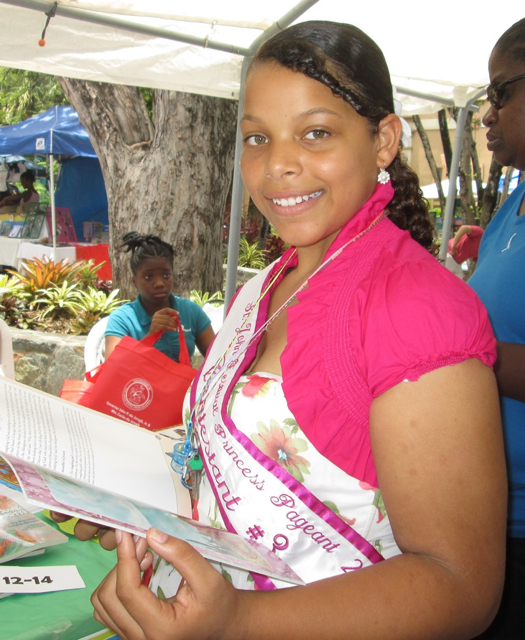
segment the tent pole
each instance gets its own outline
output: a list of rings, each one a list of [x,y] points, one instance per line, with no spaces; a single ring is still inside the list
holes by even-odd
[[[318,0],[300,0],[292,9],[279,19],[277,20],[250,44],[250,55],[254,55],[262,44],[269,39],[289,26],[294,22],[309,9],[316,4],[317,4]]]
[[[449,177],[449,188],[447,196],[445,212],[443,219],[443,225],[439,255],[439,259],[444,262],[446,258],[448,250],[448,244],[454,212],[456,194],[457,188],[456,184],[458,175],[466,122],[468,114],[475,102],[486,93],[486,89],[482,89],[473,97],[460,109],[456,126],[456,130],[453,153]]]
[[[457,187],[456,183],[459,170],[459,165],[464,135],[464,129],[468,113],[468,108],[464,107],[460,109],[456,126],[456,130],[453,153],[449,175],[449,188],[447,196],[445,212],[443,219],[443,223],[441,243],[439,258],[443,261],[446,259],[450,234],[450,229],[453,217]]]
[[[108,14],[59,4],[56,9],[56,15],[75,20],[83,21],[94,24],[107,26],[134,33],[176,41],[234,54],[245,55],[249,53],[248,49],[227,43],[216,42],[187,34],[170,31],[164,28],[158,28],[112,16]],[[0,0],[0,4],[7,4],[44,13],[51,8],[50,3],[43,0]]]
[[[50,194],[51,216],[51,222],[52,230],[51,228],[52,238],[52,247],[51,258],[54,263],[56,256],[56,220],[55,199],[54,176],[53,154],[52,153],[48,156],[50,165],[49,170],[49,184]]]
[[[253,42],[250,49],[194,36],[188,34],[170,31],[164,28],[153,27],[100,12],[63,5],[59,4],[56,8],[56,15],[63,17],[116,28],[134,33],[138,33],[154,37],[182,42],[188,44],[239,55],[248,56],[253,52]],[[293,22],[311,7],[316,4],[319,0],[299,0],[296,6],[261,35],[263,36],[269,32],[267,38],[276,32],[283,29]],[[50,4],[44,0],[0,0],[0,3],[21,7],[44,13],[50,9]]]
[[[247,70],[255,53],[261,44],[278,32],[286,28],[319,0],[300,0],[294,8],[278,20],[254,41],[250,48],[252,56],[244,56],[241,72],[237,121],[232,197],[228,243],[228,257],[226,273],[224,313],[226,313],[237,286],[237,272],[242,214],[243,192],[244,188],[240,168],[240,159],[242,151],[242,138],[240,128],[240,121],[242,117],[244,106],[244,88]]]
[[[232,196],[228,242],[228,254],[226,274],[225,299],[224,310],[226,311],[233,296],[236,290],[238,258],[239,252],[239,242],[241,226],[242,213],[243,191],[244,188],[240,168],[240,158],[242,151],[242,137],[240,127],[240,120],[243,114],[244,102],[244,86],[247,70],[252,58],[244,58],[241,71],[240,88],[238,107],[235,150],[233,181],[232,186]]]

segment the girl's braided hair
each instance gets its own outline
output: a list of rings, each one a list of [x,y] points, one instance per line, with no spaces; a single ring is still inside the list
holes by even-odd
[[[381,50],[372,39],[355,26],[327,21],[310,21],[291,26],[264,43],[255,56],[250,69],[254,69],[259,63],[274,62],[293,71],[301,73],[323,84],[353,107],[357,113],[368,120],[372,134],[376,134],[381,120],[389,114],[395,113],[392,86],[387,65]],[[434,249],[434,230],[428,215],[428,205],[421,192],[417,175],[403,160],[399,151],[388,168],[395,194],[387,209],[390,219],[400,228],[408,231],[415,240],[430,251]]]
[[[172,265],[174,258],[174,249],[171,245],[163,241],[160,237],[150,234],[142,234],[135,232],[128,232],[122,238],[122,243],[121,247],[126,252],[131,252],[130,265],[132,273],[135,274],[139,266],[145,259],[161,257],[167,259]]]

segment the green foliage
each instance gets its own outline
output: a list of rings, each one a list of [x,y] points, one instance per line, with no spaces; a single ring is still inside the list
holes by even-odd
[[[95,287],[90,287],[80,291],[80,308],[72,317],[70,323],[70,329],[75,334],[87,334],[94,324],[103,317],[108,315],[128,300],[118,299],[119,290],[117,289],[109,293],[103,290],[96,289]]]
[[[148,115],[151,120],[155,119],[154,118],[153,114],[154,106],[154,100],[155,90],[150,88],[144,88],[140,87],[139,90],[143,97]]]
[[[7,289],[2,289],[0,292],[0,318],[5,321],[8,325],[24,329],[34,328],[34,321],[26,312],[26,306],[24,300],[15,296]]]
[[[95,266],[95,260],[91,260],[87,261],[83,261],[80,269],[76,272],[75,277],[79,284],[81,289],[87,290],[96,286],[98,279],[98,271],[102,268],[105,263],[101,263]]]
[[[53,320],[64,319],[69,319],[73,320],[71,328],[74,333],[87,333],[94,323],[104,316],[108,315],[126,301],[118,299],[119,290],[115,290],[109,294],[104,291],[100,291],[93,287],[89,287],[85,290],[81,289],[79,283],[70,284],[66,281],[59,286],[55,285],[37,292],[38,296],[32,302],[32,306],[38,310],[37,319],[42,320],[47,317]]]
[[[46,256],[41,260],[36,258],[21,261],[22,267],[21,272],[8,269],[6,271],[12,275],[25,291],[33,295],[38,291],[55,286],[59,286],[68,281],[73,282],[77,281],[80,273],[85,273],[86,267],[86,261],[78,261],[70,263],[65,259],[57,263]]]
[[[195,290],[190,291],[190,300],[202,307],[208,303],[213,305],[211,306],[219,306],[223,304],[224,300],[222,293],[219,290],[212,294],[208,292],[203,292]]]
[[[67,99],[55,76],[41,73],[10,68],[0,67],[0,124],[12,124],[22,121],[56,105],[68,105]]]
[[[21,273],[8,269],[9,274],[0,274],[0,317],[14,327],[54,330],[61,333],[87,334],[92,327],[100,318],[109,314],[128,300],[118,299],[119,290],[109,291],[104,288],[98,289],[97,273],[102,265],[95,266],[94,261],[78,261],[70,264],[65,261],[56,263],[46,258],[42,261],[36,259],[24,261],[23,266],[25,271]]]
[[[239,245],[239,256],[238,265],[242,267],[257,269],[262,269],[266,266],[265,253],[259,246],[257,242],[251,243],[245,237],[241,237]]]
[[[82,291],[82,305],[86,310],[103,315],[108,315],[129,300],[127,300],[118,298],[119,290],[117,289],[108,294],[106,291],[99,290],[94,287],[91,287],[86,290]]]
[[[69,284],[66,280],[60,285],[53,285],[49,288],[41,289],[37,291],[38,296],[32,301],[32,306],[39,311],[37,316],[40,321],[47,317],[53,320],[70,316],[74,314],[82,309],[81,300],[81,291],[79,291],[76,284]]]
[[[22,283],[10,276],[6,273],[2,273],[0,276],[0,295],[7,293],[15,297],[21,299],[29,297]]]

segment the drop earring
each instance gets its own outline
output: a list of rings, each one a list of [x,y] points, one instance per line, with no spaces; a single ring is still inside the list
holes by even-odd
[[[390,180],[390,175],[383,166],[380,170],[377,178],[377,182],[381,184],[387,184]]]

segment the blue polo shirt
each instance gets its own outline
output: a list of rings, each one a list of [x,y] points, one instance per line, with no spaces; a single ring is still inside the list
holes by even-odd
[[[141,341],[149,332],[152,319],[145,310],[138,295],[135,301],[126,303],[110,314],[105,332],[105,336],[112,336],[123,337],[127,335]],[[191,358],[195,350],[196,338],[201,334],[211,325],[211,321],[199,305],[189,300],[170,294],[170,302],[173,309],[179,312],[179,318],[184,329],[184,334],[190,357]],[[178,361],[179,355],[179,339],[177,331],[165,331],[161,338],[155,343],[155,347],[173,360]]]
[[[525,182],[522,182],[501,207],[487,227],[481,242],[477,268],[468,283],[476,292],[487,309],[497,341],[525,344],[525,287],[523,283],[523,271],[525,264],[525,215],[518,216],[519,209],[525,194]],[[525,403],[503,396],[501,400],[502,415],[508,468],[510,496],[509,507],[509,535],[514,538],[525,538]]]

